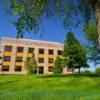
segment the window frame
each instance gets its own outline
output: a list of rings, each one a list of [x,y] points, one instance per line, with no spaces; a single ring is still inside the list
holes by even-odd
[[[48,49],[48,53],[49,55],[53,55],[54,54],[54,50],[52,49]]]
[[[12,46],[8,46],[8,45],[4,47],[4,51],[7,52],[12,52]]]
[[[39,61],[37,62],[41,63],[45,63],[44,62],[44,58],[40,58],[38,59]],[[43,61],[41,61],[42,59]],[[40,59],[41,59],[41,60],[40,61]]]
[[[50,63],[54,63],[54,58],[48,58],[48,62]],[[52,61],[51,62],[51,60],[52,60]]]
[[[16,62],[23,62],[23,57],[16,57]],[[17,59],[19,58],[22,58],[22,60]]]
[[[39,54],[44,54],[44,49],[40,48],[39,49]],[[41,50],[42,50],[42,51],[41,52]]]
[[[11,56],[4,56],[3,61],[6,62],[10,62],[11,60]],[[4,58],[9,57],[9,60]]]
[[[19,53],[23,53],[24,49],[24,47],[17,47],[17,52]],[[22,49],[22,50],[21,51],[21,49]]]

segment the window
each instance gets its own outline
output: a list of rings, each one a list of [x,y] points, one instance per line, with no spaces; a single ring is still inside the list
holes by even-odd
[[[34,49],[35,48],[29,48],[29,52],[28,50],[29,53],[33,53]]]
[[[12,50],[12,46],[5,46],[4,51],[11,52]]]
[[[49,72],[53,72],[53,67],[49,67]]]
[[[53,50],[51,48],[50,50],[49,48],[48,53],[52,55],[53,54]]]
[[[17,52],[21,52],[19,53],[23,52],[23,49],[25,48],[21,47],[17,47]]]
[[[62,51],[60,50],[58,50],[58,55],[62,55]]]
[[[23,60],[23,58],[21,57],[16,57],[16,62],[22,62]]]
[[[15,71],[19,72],[22,71],[22,66],[16,66],[15,69]]]
[[[49,58],[49,63],[53,63],[53,58]]]
[[[39,58],[39,63],[44,63],[44,58]]]
[[[4,56],[4,61],[9,62],[10,62],[11,58],[10,56]]]
[[[44,49],[39,49],[39,54],[44,54]]]
[[[9,66],[5,65],[3,66],[2,67],[2,71],[9,71]]]

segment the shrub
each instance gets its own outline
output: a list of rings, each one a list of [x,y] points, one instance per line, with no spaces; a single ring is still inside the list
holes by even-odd
[[[62,59],[59,57],[57,57],[55,61],[54,67],[53,68],[53,72],[56,73],[62,73]]]
[[[85,70],[81,72],[82,74],[87,75],[93,74],[93,72],[89,70]]]
[[[100,74],[100,67],[96,68],[95,72],[96,74]]]

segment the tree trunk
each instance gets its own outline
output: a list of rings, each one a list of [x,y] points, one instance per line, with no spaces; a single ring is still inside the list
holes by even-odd
[[[100,0],[96,0],[95,6],[95,10],[96,22],[98,35],[98,42],[100,47]]]

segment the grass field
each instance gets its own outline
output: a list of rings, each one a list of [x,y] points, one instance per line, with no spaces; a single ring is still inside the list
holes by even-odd
[[[26,75],[28,76],[20,75],[1,75],[0,78],[0,100],[100,100],[100,77],[96,77],[80,76],[72,76],[56,75],[52,76],[40,75]]]

